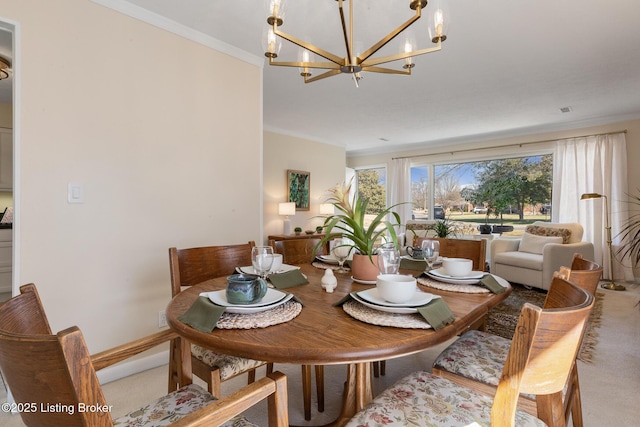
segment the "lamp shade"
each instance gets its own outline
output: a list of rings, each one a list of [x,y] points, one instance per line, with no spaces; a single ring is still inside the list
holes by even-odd
[[[325,215],[330,215],[334,214],[334,208],[333,204],[329,203],[323,203],[321,204],[320,205],[320,214]]]
[[[597,193],[585,193],[581,195],[581,200],[598,198],[602,198],[603,197],[601,194]]]
[[[285,203],[279,203],[278,208],[278,214],[284,216],[295,215],[296,211],[296,207],[294,202],[287,202]]]

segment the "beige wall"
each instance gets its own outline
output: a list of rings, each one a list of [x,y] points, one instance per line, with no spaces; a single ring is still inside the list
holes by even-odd
[[[269,132],[264,132],[264,211],[265,237],[271,234],[283,234],[283,218],[278,215],[278,203],[286,202],[286,173],[287,169],[309,171],[311,188],[310,201],[310,211],[297,211],[295,216],[290,217],[291,230],[298,226],[304,230],[313,229],[318,225],[322,224],[322,218],[313,218],[319,215],[319,204],[324,202],[327,190],[345,179],[345,149],[339,147]]]
[[[21,96],[18,101],[17,126],[21,129],[20,220],[21,242],[19,283],[34,282],[38,286],[54,331],[76,324],[82,329],[92,353],[158,330],[158,311],[164,309],[170,297],[168,248],[258,240],[261,234],[262,160],[262,82],[261,69],[91,2],[82,0],[38,1],[0,0],[0,17],[19,23],[20,31]],[[83,183],[85,203],[67,204],[67,183]]]

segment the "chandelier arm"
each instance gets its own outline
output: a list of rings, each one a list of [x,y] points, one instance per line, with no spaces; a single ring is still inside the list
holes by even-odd
[[[285,61],[277,62],[273,58],[269,58],[269,65],[280,66],[292,67],[305,68],[322,69],[333,70],[335,69],[340,70],[341,66],[332,62],[289,62]]]
[[[342,66],[344,62],[344,58],[339,57],[325,50],[310,44],[302,40],[281,31],[274,27],[274,34],[283,38],[288,41],[312,52],[338,65]]]
[[[360,64],[365,67],[373,66],[407,58],[414,57],[434,52],[440,51],[442,47],[441,41],[439,41],[435,47],[427,48],[415,51],[391,55],[384,57],[375,58],[369,61],[364,61]]]
[[[421,17],[421,7],[419,2],[415,10],[416,14],[398,27],[394,31],[390,33],[379,41],[357,58],[358,63],[361,64],[365,62],[368,58],[374,54],[392,40],[398,35],[405,30]]]
[[[350,19],[351,39],[351,43],[347,33],[346,22],[344,13],[343,4],[343,0],[339,0],[339,10],[345,45],[346,51],[346,64],[342,64],[345,65],[350,64],[352,56],[351,52],[352,40],[352,31],[353,25],[352,16],[353,16],[352,12],[353,6],[352,8],[353,1],[351,2],[350,7]]]
[[[311,77],[305,77],[304,81],[306,82],[304,83],[310,83],[326,78],[341,74],[340,68],[335,70],[331,70],[319,75]]]
[[[362,70],[364,72],[372,72],[377,73],[392,74],[411,75],[411,68],[405,69],[407,70],[402,70],[392,69],[380,67],[363,67]]]

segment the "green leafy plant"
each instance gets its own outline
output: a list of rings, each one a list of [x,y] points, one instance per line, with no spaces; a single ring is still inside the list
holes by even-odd
[[[452,221],[448,218],[442,219],[444,220],[439,220],[435,223],[429,226],[428,229],[433,230],[439,238],[446,238],[450,236],[457,236],[459,229],[458,224]]]
[[[391,240],[397,247],[397,237],[396,228],[401,226],[400,217],[396,212],[392,212],[392,208],[399,205],[394,205],[383,209],[370,221],[369,226],[365,225],[365,215],[369,202],[368,198],[358,197],[350,203],[350,194],[352,182],[346,185],[342,183],[329,190],[331,194],[326,202],[331,203],[339,213],[327,216],[324,221],[325,237],[315,246],[314,251],[334,238],[344,237],[353,242],[352,249],[363,255],[374,255],[379,240],[384,236],[388,235]]]
[[[634,265],[640,264],[640,212],[634,212],[617,235],[625,242],[618,248],[616,252],[623,257],[629,256]],[[640,207],[640,195],[636,195],[634,196],[629,196],[630,199],[628,203],[635,206]]]

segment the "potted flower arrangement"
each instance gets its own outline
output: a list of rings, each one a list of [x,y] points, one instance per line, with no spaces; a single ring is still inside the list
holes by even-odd
[[[324,229],[326,234],[313,250],[315,250],[335,238],[347,238],[350,242],[350,253],[353,253],[353,259],[351,264],[352,274],[355,280],[374,281],[378,274],[376,255],[376,251],[381,239],[388,236],[397,248],[397,238],[396,227],[401,226],[399,214],[390,210],[397,205],[382,209],[369,224],[365,226],[365,214],[369,201],[365,198],[357,197],[350,204],[350,193],[352,181],[346,185],[342,183],[329,190],[330,194],[327,203],[333,204],[338,213],[326,216],[324,222]]]

